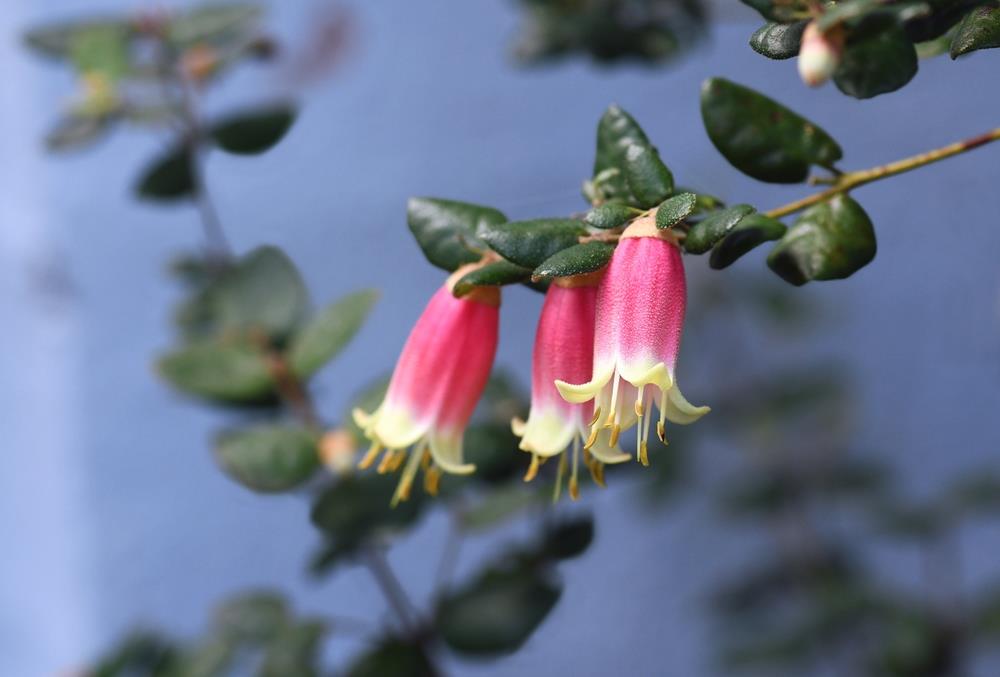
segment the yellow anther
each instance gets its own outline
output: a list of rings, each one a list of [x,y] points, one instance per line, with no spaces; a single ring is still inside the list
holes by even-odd
[[[535,454],[532,454],[532,458],[528,469],[523,479],[525,482],[529,482],[535,479],[538,473],[540,465],[539,455]]]
[[[657,434],[660,441],[666,444],[665,431],[665,425],[663,421],[658,421],[657,426]]]
[[[424,489],[427,494],[434,496],[436,496],[439,490],[441,475],[441,471],[435,466],[432,466],[424,472]]]
[[[412,487],[412,477],[405,476],[401,480],[394,496],[392,505],[393,507],[399,502],[408,500],[410,498]]]
[[[600,418],[602,411],[600,407],[596,407],[594,412],[589,424],[590,426],[594,426]]]
[[[389,472],[390,468],[394,462],[394,458],[397,453],[393,450],[387,450],[383,456],[377,468],[377,471],[380,475]]]
[[[568,492],[570,496],[573,501],[577,501],[579,498],[579,489],[578,480],[576,475],[572,475],[569,480],[568,487]]]
[[[595,483],[603,488],[606,488],[604,477],[604,464],[595,460],[588,464],[592,479]]]
[[[641,419],[644,414],[644,408],[641,400],[637,400],[635,403],[635,412],[637,416]]]
[[[406,452],[401,451],[393,455],[393,458],[389,467],[389,472],[396,472],[400,468],[407,457]],[[415,451],[410,453],[416,453]]]
[[[612,429],[609,442],[610,446],[613,448],[617,445],[619,436],[621,431],[620,426],[616,424]]]
[[[366,453],[357,466],[363,470],[368,469],[374,462],[378,455],[382,450],[382,446],[379,442],[375,442]]]
[[[641,441],[639,449],[638,459],[643,466],[649,466],[650,464],[648,456],[648,447],[646,441]]]
[[[593,447],[597,440],[599,432],[599,428],[595,426],[591,430],[590,434],[584,446],[584,450],[588,450]]]
[[[427,452],[423,452],[421,459],[421,469],[426,473],[430,469],[432,460],[430,454]]]

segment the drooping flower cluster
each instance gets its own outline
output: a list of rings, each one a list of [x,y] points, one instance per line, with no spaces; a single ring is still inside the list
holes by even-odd
[[[625,229],[607,268],[593,273],[554,280],[547,293],[539,320],[533,353],[531,409],[527,420],[514,419],[511,426],[531,460],[525,480],[533,480],[545,459],[560,455],[556,494],[568,473],[569,495],[578,498],[578,475],[581,459],[597,483],[603,485],[604,465],[627,461],[631,457],[617,447],[621,433],[636,425],[636,459],[649,465],[647,446],[655,402],[659,411],[656,428],[659,439],[666,443],[666,423],[691,424],[710,410],[687,403],[676,382],[675,371],[686,307],[686,281],[676,236],[655,226],[655,215],[645,214]],[[462,436],[488,379],[497,346],[500,297],[499,287],[479,287],[463,298],[453,297],[453,284],[477,264],[460,268],[432,298],[406,341],[382,403],[371,415],[356,409],[353,417],[373,444],[359,465],[364,469],[378,462],[379,473],[404,469],[392,503],[409,498],[418,469],[425,469],[425,490],[435,494],[441,472],[468,475],[475,467],[463,460]]]

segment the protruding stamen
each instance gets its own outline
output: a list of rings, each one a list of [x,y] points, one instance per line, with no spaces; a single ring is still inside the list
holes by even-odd
[[[393,450],[389,449],[384,454],[377,468],[378,474],[386,474],[395,461],[394,459],[397,452]]]
[[[424,489],[426,493],[432,496],[436,496],[439,490],[441,475],[440,469],[436,466],[432,466],[424,471]]]
[[[398,471],[407,457],[407,454],[404,450],[394,454],[388,469],[390,473]],[[410,452],[418,457],[418,461],[417,465],[419,466],[419,460],[423,455],[416,452]]]
[[[608,418],[605,424],[605,427],[612,427],[615,423],[617,412],[617,404],[620,379],[616,369],[612,378],[613,382],[611,399],[609,409],[609,413]]]
[[[372,445],[358,464],[358,468],[364,470],[370,468],[383,448],[381,443],[376,441]]]
[[[658,421],[657,426],[657,434],[659,439],[662,443],[666,444],[665,431],[665,425],[663,421]]]
[[[596,407],[593,414],[592,418],[589,423],[589,426],[595,426],[601,417],[602,411],[600,407]]]
[[[429,471],[431,467],[432,461],[431,456],[429,452],[424,451],[421,457],[421,468],[425,473]]]
[[[637,417],[641,420],[644,413],[644,409],[643,404],[641,399],[638,399],[635,403],[635,407],[634,407]],[[641,398],[641,392],[640,395]]]
[[[564,477],[566,473],[568,461],[567,463],[566,453],[560,455],[560,459],[557,472],[557,476],[554,488],[552,500],[553,503],[557,503],[560,497]],[[579,445],[579,441],[577,438],[574,442],[574,446]]]
[[[639,452],[638,459],[640,463],[644,466],[648,467],[650,464],[648,456],[648,447],[647,443],[644,439],[639,446]]]
[[[600,427],[594,426],[591,430],[590,434],[584,445],[584,449],[588,450],[593,447],[597,440],[600,431]]]
[[[610,446],[613,448],[617,446],[618,441],[621,430],[620,425],[615,424],[612,429],[609,441]]]
[[[590,463],[588,465],[592,478],[595,483],[603,488],[606,488],[604,477],[604,464],[595,459]]]
[[[580,450],[578,445],[574,444],[573,450],[572,469],[571,475],[569,480],[568,489],[571,499],[575,501],[579,499],[578,473]]]
[[[538,473],[540,465],[539,455],[535,454],[532,454],[532,458],[528,469],[523,479],[525,482],[529,482],[535,479]]]
[[[398,503],[409,499],[415,477],[420,467],[424,454],[424,448],[411,450],[405,468],[391,502],[391,506],[395,507]],[[408,455],[404,452],[399,452],[396,456],[402,461]]]

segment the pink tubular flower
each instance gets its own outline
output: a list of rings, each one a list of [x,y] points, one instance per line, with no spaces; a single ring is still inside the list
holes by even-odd
[[[528,420],[513,419],[512,426],[514,433],[521,438],[520,448],[532,454],[532,461],[524,480],[530,481],[537,473],[540,462],[560,454],[572,445],[572,473],[569,480],[570,495],[575,499],[579,496],[577,479],[581,442],[587,438],[593,410],[592,402],[571,404],[561,397],[555,384],[558,379],[577,382],[588,380],[592,373],[597,285],[601,276],[593,274],[555,280],[547,292],[536,333],[533,356],[531,406]],[[609,435],[602,435],[584,453],[585,462],[598,483],[603,485],[603,464],[627,461],[629,456],[608,444]],[[568,463],[564,455],[560,460],[560,471],[556,490],[559,491]]]
[[[498,341],[500,290],[496,287],[481,287],[462,298],[455,298],[451,291],[455,282],[471,268],[463,266],[433,296],[409,336],[394,370],[385,398],[371,415],[356,409],[352,416],[373,444],[359,466],[369,468],[384,448],[385,452],[378,468],[379,472],[394,471],[407,461],[392,503],[408,498],[417,472],[423,464],[425,471],[425,489],[435,494],[440,472],[469,475],[476,467],[463,461],[462,441],[464,430],[489,377]]]
[[[679,349],[686,305],[686,284],[680,251],[671,231],[656,229],[654,214],[637,220],[624,231],[597,293],[595,346],[592,379],[576,385],[561,379],[556,384],[564,399],[575,404],[595,400],[592,428],[585,447],[592,448],[603,429],[610,429],[609,444],[614,447],[621,432],[638,422],[637,459],[648,466],[647,444],[653,395],[658,391],[659,418],[657,428],[658,437],[665,442],[665,420],[680,424],[692,423],[709,411],[708,407],[694,407],[682,396],[674,377],[674,369]]]

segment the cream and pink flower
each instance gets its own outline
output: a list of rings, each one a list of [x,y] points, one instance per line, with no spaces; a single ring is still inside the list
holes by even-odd
[[[525,479],[529,481],[536,476],[540,462],[561,454],[557,484],[558,492],[570,461],[569,491],[574,500],[579,495],[577,478],[582,442],[588,438],[593,409],[593,402],[571,403],[561,397],[555,385],[557,380],[576,382],[590,380],[593,359],[597,286],[602,273],[555,280],[547,292],[537,328],[533,352],[531,406],[527,422],[516,418],[512,422],[513,431],[521,439],[520,448],[532,454],[532,461]],[[599,436],[582,452],[585,463],[598,483],[603,483],[603,465],[628,460],[629,456],[609,444],[609,432]],[[563,453],[571,448],[571,462]]]
[[[593,424],[585,447],[593,449],[605,430],[610,432],[608,443],[614,448],[621,432],[638,423],[636,449],[637,459],[648,466],[647,444],[654,400],[658,403],[659,413],[657,428],[659,438],[665,442],[665,421],[681,424],[692,423],[709,411],[708,407],[691,405],[682,395],[675,378],[675,367],[681,340],[686,306],[686,281],[679,247],[671,231],[656,229],[654,214],[637,220],[624,231],[597,291],[595,344],[592,373],[589,379],[559,379],[556,384],[561,395],[571,403],[594,403]]]
[[[363,468],[371,466],[382,453],[378,472],[389,472],[405,466],[393,500],[394,504],[409,497],[414,479],[422,465],[425,471],[425,489],[435,494],[440,473],[469,474],[476,468],[463,460],[463,433],[488,380],[495,354],[498,338],[500,291],[498,287],[481,287],[462,298],[453,297],[453,284],[470,269],[464,266],[451,276],[446,284],[435,293],[408,337],[391,378],[385,398],[379,407],[371,414],[356,409],[353,413],[355,421],[373,444],[359,465]]]

